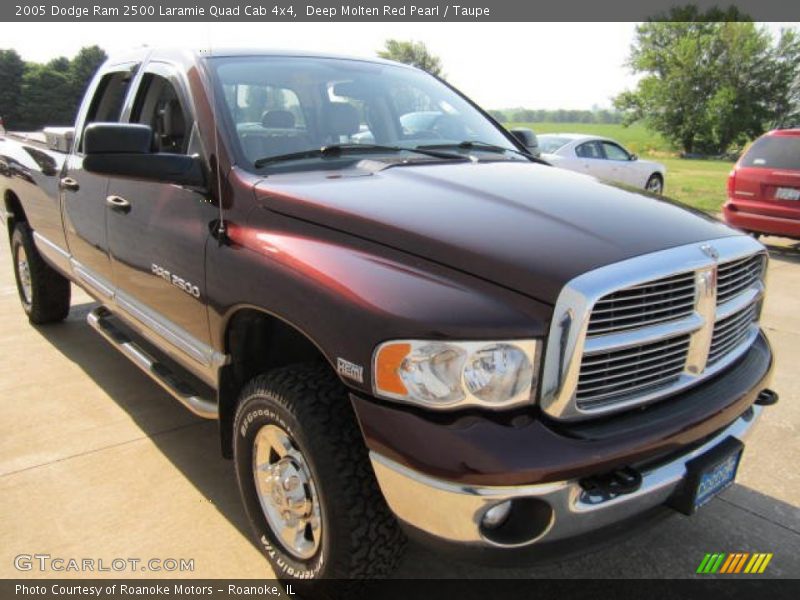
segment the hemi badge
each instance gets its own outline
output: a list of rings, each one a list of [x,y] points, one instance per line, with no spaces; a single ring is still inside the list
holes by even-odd
[[[337,372],[343,376],[363,384],[363,366],[351,362],[339,357],[337,360]]]

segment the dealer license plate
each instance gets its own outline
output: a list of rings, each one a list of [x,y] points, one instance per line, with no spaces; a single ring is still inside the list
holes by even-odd
[[[800,200],[800,189],[783,187],[777,187],[775,194],[775,198],[782,200],[789,200],[793,201]]]
[[[732,485],[735,479],[741,455],[741,448],[729,455],[723,460],[704,471],[700,475],[695,494],[694,503],[694,509],[700,508],[721,492],[731,485]]]
[[[744,447],[743,443],[734,437],[730,437],[703,454],[693,459],[686,464],[687,471],[683,483],[667,504],[685,514],[691,515],[734,482]]]

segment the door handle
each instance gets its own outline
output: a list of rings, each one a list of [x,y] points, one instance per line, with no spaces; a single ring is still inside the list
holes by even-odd
[[[60,179],[59,184],[60,189],[74,192],[78,191],[80,186],[76,180],[70,177],[65,177]]]
[[[129,201],[119,196],[113,195],[109,195],[106,199],[106,204],[113,210],[125,214],[129,213],[131,209],[131,205]]]

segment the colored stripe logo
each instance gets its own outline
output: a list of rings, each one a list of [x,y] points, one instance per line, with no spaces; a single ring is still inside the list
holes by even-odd
[[[706,553],[696,571],[699,574],[759,574],[764,573],[773,556],[773,553]]]

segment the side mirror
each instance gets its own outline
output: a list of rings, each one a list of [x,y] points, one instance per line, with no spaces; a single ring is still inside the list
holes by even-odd
[[[104,123],[92,123],[85,128],[84,135],[83,148],[86,155],[111,154],[148,154],[152,152],[153,132],[149,126],[138,124]]]
[[[510,130],[510,133],[526,148],[529,153],[535,157],[539,157],[540,153],[537,136],[534,131],[528,128],[515,128]]]
[[[103,175],[174,184],[200,188],[205,187],[205,178],[201,162],[198,157],[178,154],[152,152],[153,131],[149,126],[136,124],[94,123],[87,127],[84,134],[83,148],[85,155],[83,166],[87,171]]]
[[[630,154],[629,159],[631,161],[635,161],[639,159],[638,155],[634,154]]]

